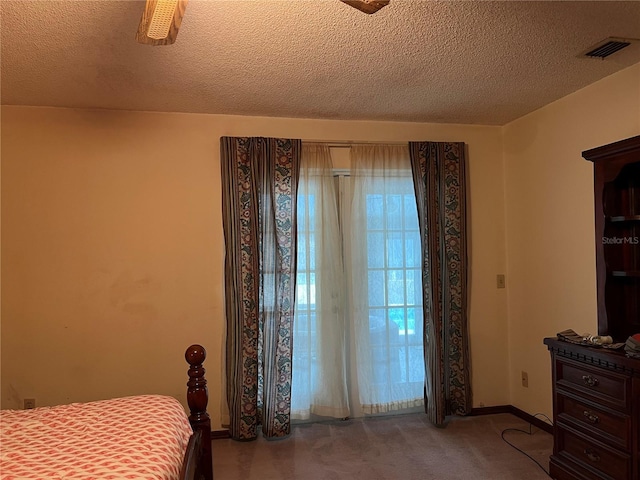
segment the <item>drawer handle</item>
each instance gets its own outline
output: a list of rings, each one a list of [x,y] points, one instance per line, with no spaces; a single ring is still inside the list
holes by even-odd
[[[590,375],[586,375],[582,376],[582,379],[587,386],[591,387],[595,387],[599,385],[599,379],[595,378]]]
[[[590,449],[586,449],[585,448],[584,453],[590,461],[594,462],[598,462],[600,461],[600,457],[594,450]]]
[[[599,421],[599,416],[589,411],[585,410],[583,413],[583,414],[587,421],[588,421],[593,424],[597,424]]]

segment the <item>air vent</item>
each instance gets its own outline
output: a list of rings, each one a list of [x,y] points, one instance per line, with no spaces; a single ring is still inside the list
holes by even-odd
[[[613,54],[630,45],[632,45],[630,41],[618,39],[609,38],[602,42],[601,42],[594,48],[584,54],[585,56],[593,58],[601,58],[603,59]]]

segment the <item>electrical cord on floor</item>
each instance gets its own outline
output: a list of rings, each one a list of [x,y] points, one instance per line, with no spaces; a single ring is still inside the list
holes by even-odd
[[[528,431],[526,430],[515,428],[509,428],[505,429],[501,432],[501,436],[502,440],[513,448],[526,456],[534,462],[538,467],[544,471],[546,475],[550,477],[549,472],[535,459],[530,455],[512,443],[508,441],[505,437],[505,433],[510,432],[519,432],[524,433],[531,436],[533,433],[532,429],[533,427],[532,423],[529,423],[529,427]],[[546,419],[549,424],[553,425],[553,423],[549,417],[544,414],[540,413],[536,413],[533,417],[542,417]]]

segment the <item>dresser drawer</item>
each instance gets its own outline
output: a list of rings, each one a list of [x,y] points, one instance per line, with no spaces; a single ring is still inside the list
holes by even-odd
[[[557,419],[561,422],[582,430],[589,435],[598,435],[602,441],[613,445],[626,451],[631,450],[631,417],[624,414],[605,410],[572,397],[573,396],[557,393]]]
[[[631,408],[631,378],[623,375],[600,368],[575,362],[569,359],[557,358],[556,365],[556,384],[559,389],[576,392],[582,397],[593,402],[628,412]]]
[[[587,437],[571,429],[556,425],[558,446],[558,456],[568,460],[575,465],[582,475],[588,478],[597,477],[616,480],[631,480],[632,461],[631,456]]]

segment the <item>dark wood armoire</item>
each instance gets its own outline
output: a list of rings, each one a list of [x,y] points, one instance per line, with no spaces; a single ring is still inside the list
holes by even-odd
[[[545,342],[551,352],[553,387],[554,449],[550,461],[550,472],[552,477],[559,480],[640,480],[640,360],[627,357],[624,352],[572,344],[549,337]],[[583,152],[583,157],[594,164],[595,225],[598,322],[598,335],[612,335],[614,342],[625,342],[629,336],[640,333],[640,136],[638,136]]]

